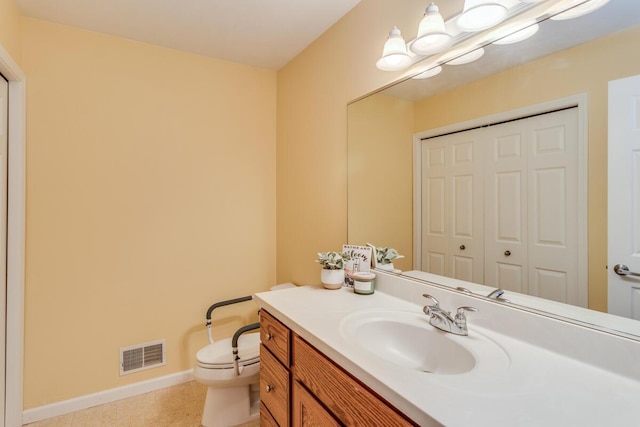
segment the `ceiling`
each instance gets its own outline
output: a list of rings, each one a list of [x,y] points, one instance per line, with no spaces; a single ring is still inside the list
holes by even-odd
[[[282,67],[354,7],[361,0],[14,0],[23,15],[98,32],[240,63],[276,70]]]

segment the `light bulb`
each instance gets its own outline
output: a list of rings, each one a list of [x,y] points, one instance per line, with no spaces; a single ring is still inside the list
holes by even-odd
[[[453,38],[450,34],[446,32],[445,25],[442,17],[437,6],[432,2],[427,8],[424,16],[419,25],[418,34],[415,40],[409,46],[412,52],[419,55],[429,55],[440,52],[450,46],[453,42]]]
[[[381,58],[377,61],[376,66],[379,69],[385,71],[396,71],[401,70],[407,67],[411,64],[411,59],[407,51],[406,44],[399,29],[394,26],[390,33],[388,38],[384,46]]]
[[[507,15],[507,8],[501,4],[491,0],[465,0],[463,12],[457,19],[457,25],[462,31],[469,32],[475,32],[490,28],[496,25],[505,19]]]

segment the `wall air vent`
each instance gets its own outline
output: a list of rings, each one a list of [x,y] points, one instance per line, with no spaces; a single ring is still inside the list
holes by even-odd
[[[166,365],[166,343],[164,339],[158,341],[132,346],[120,348],[120,375],[128,374],[155,367]]]

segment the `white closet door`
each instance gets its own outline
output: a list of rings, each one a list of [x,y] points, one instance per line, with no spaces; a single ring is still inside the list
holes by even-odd
[[[527,272],[528,248],[527,243],[528,225],[527,196],[527,134],[523,127],[523,119],[488,128],[484,133],[483,142],[486,148],[485,187],[485,285],[528,294]]]
[[[421,195],[422,224],[421,247],[421,267],[424,271],[572,304],[579,305],[578,259],[578,112],[576,108],[564,110],[468,131],[432,138],[422,142]]]
[[[529,294],[574,305],[579,305],[578,260],[578,118],[577,109],[575,108],[532,118],[529,122],[529,171]]]
[[[490,127],[487,132],[490,147],[488,151],[486,197],[485,213],[487,217],[486,225],[485,284],[575,305],[579,304],[578,295],[578,124],[577,109],[573,108]]]
[[[468,131],[423,141],[422,146],[422,261],[423,270],[441,275],[474,282],[482,282],[484,261],[483,232],[482,170],[483,156],[482,151],[477,142],[478,131]]]

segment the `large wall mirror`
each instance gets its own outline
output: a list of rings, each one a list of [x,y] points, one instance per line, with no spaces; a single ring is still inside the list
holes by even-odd
[[[500,285],[510,303],[527,306],[640,338],[640,321],[599,314],[607,312],[607,183],[608,85],[610,81],[640,74],[640,2],[628,0],[612,0],[602,8],[588,15],[570,20],[545,20],[532,38],[517,44],[485,46],[485,55],[475,62],[464,65],[444,65],[441,73],[428,79],[409,78],[350,103],[348,107],[349,136],[348,141],[348,243],[353,244],[371,244],[395,248],[406,257],[393,263],[405,274],[424,280],[433,280],[433,266],[429,266],[422,243],[425,216],[438,210],[426,203],[419,187],[424,184],[425,142],[437,147],[436,136],[449,135],[449,141],[441,144],[455,144],[455,136],[471,130],[549,112],[576,108],[575,119],[577,149],[576,184],[567,196],[572,197],[575,211],[570,217],[575,220],[573,236],[577,260],[572,283],[580,288],[574,296],[566,296],[567,291],[545,293],[541,288],[513,286],[503,281]],[[479,284],[471,292],[484,295],[496,285],[486,270],[473,278],[457,277]],[[547,208],[530,202],[526,209],[537,209],[550,218],[558,218],[558,212],[551,212],[555,199],[549,195]],[[456,287],[455,273],[448,267],[438,273],[453,279],[437,281]],[[480,243],[469,237],[474,249],[482,246],[485,259],[488,238],[484,234]],[[486,174],[492,168],[482,164],[475,169]],[[469,245],[454,241],[455,247],[469,251]],[[554,177],[550,175],[546,186],[551,190],[554,186]],[[485,209],[482,216],[485,224],[488,216]],[[455,200],[451,203],[465,204],[465,200]],[[524,193],[531,192],[533,187],[525,187]],[[519,207],[502,206],[508,211]],[[439,194],[437,198],[445,199],[447,194]],[[470,273],[462,267],[457,272]],[[474,220],[461,218],[470,224]],[[476,223],[475,228],[487,228]]]

